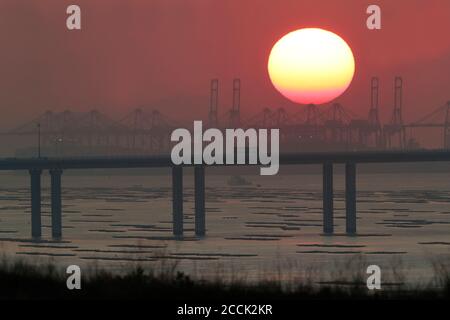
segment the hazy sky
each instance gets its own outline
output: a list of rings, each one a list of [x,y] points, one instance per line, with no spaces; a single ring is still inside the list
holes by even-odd
[[[394,1],[334,0],[79,0],[0,0],[0,102],[3,110],[0,125],[7,127],[33,118],[47,109],[60,110],[88,110],[97,108],[117,118],[138,106],[157,108],[174,117],[207,118],[210,78],[220,78],[220,114],[230,107],[233,77],[242,79],[242,108],[244,113],[257,112],[267,106],[283,106],[291,110],[299,107],[287,101],[272,87],[267,72],[268,55],[274,43],[289,31],[304,27],[321,27],[337,33],[347,41],[353,50],[356,60],[356,75],[350,88],[339,100],[344,106],[361,115],[367,114],[369,98],[369,84],[371,75],[379,75],[382,88],[381,106],[383,120],[389,118],[393,103],[393,80],[396,75],[403,75],[405,119],[413,120],[450,99],[450,0],[398,0]],[[82,31],[68,31],[65,26],[66,9],[69,4],[79,4],[82,9]],[[379,4],[382,9],[382,31],[371,31],[366,28],[366,9],[369,4]]]

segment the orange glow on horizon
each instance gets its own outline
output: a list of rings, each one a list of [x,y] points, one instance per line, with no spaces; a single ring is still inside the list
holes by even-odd
[[[307,28],[291,32],[279,40],[273,47],[269,57],[268,68],[270,79],[277,90],[284,96],[294,102],[302,104],[321,104],[326,103],[340,96],[349,86],[353,78],[355,70],[355,60],[351,49],[343,39],[334,33],[319,28]]]

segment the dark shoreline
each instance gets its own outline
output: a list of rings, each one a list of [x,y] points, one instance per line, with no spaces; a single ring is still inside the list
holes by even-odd
[[[3,264],[0,270],[0,300],[122,300],[183,301],[221,302],[228,301],[280,301],[315,300],[368,300],[373,301],[418,299],[423,300],[450,300],[450,276],[444,275],[440,280],[441,288],[435,288],[431,286],[412,288],[395,287],[372,291],[367,289],[364,281],[356,279],[350,282],[341,283],[337,282],[316,286],[309,283],[296,285],[287,290],[278,281],[269,281],[250,284],[240,281],[225,283],[219,280],[209,281],[197,281],[180,272],[171,271],[156,273],[138,266],[131,268],[124,274],[120,275],[99,269],[82,277],[81,290],[68,290],[66,284],[68,275],[58,272],[54,265],[35,266],[21,262],[8,265]]]

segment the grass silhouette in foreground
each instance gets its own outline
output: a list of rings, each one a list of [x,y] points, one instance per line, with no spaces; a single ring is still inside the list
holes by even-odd
[[[354,279],[350,281],[339,281],[317,285],[309,284],[292,284],[289,289],[284,288],[279,281],[272,280],[249,283],[238,280],[225,282],[220,280],[209,281],[195,280],[171,267],[156,272],[152,269],[145,269],[139,265],[131,267],[125,273],[117,274],[98,268],[86,274],[82,274],[82,290],[67,290],[66,283],[68,275],[60,271],[54,264],[34,265],[21,261],[8,262],[4,259],[0,264],[0,299],[133,299],[183,301],[195,300],[200,301],[255,300],[261,301],[265,300],[332,299],[450,299],[450,274],[446,268],[435,268],[438,287],[432,286],[409,288],[398,287],[385,289],[378,291],[368,291],[364,279]]]

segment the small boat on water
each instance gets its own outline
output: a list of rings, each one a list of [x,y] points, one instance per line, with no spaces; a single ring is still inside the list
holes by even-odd
[[[240,176],[234,175],[236,176],[232,176],[228,179],[227,184],[231,186],[243,186],[250,185],[253,183]]]

